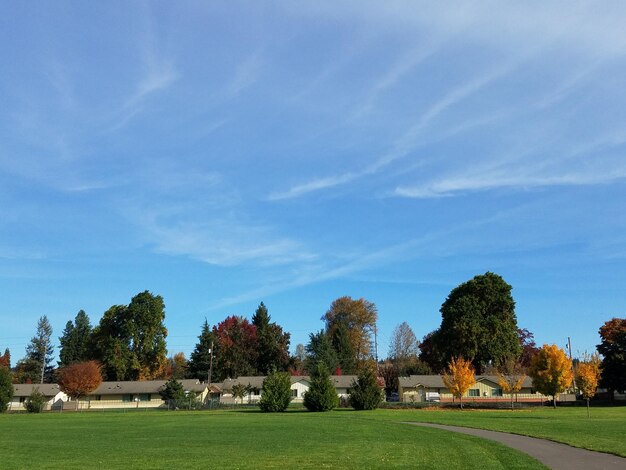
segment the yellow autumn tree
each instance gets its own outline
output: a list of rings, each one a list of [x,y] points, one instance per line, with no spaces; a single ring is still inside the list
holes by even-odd
[[[544,344],[532,360],[528,375],[533,379],[533,385],[536,390],[545,395],[552,397],[553,405],[556,409],[556,396],[560,393],[564,392],[572,384],[573,376],[572,362],[563,350],[557,346]]]
[[[442,375],[442,378],[445,386],[449,389],[453,396],[458,398],[460,402],[460,408],[463,409],[462,397],[475,382],[475,371],[470,360],[466,360],[462,357],[456,358],[453,357],[449,363],[447,368]]]
[[[589,408],[590,404],[590,399],[595,395],[598,385],[600,379],[601,371],[600,365],[601,363],[599,356],[595,354],[586,357],[576,366],[576,383],[583,397],[587,403],[587,414],[590,418],[590,412]]]
[[[514,396],[522,389],[526,376],[523,368],[518,361],[511,359],[505,362],[497,371],[497,377],[498,383],[502,389],[503,393],[510,394],[511,404],[511,409],[514,409]]]

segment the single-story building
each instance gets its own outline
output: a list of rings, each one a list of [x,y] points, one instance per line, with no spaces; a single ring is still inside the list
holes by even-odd
[[[408,377],[400,377],[398,394],[402,402],[424,402],[428,401],[443,402],[451,402],[455,400],[452,394],[443,382],[442,375],[412,375]],[[505,402],[510,401],[510,395],[504,394],[496,376],[486,375],[477,375],[474,383],[463,396],[464,401],[473,402]],[[533,387],[532,378],[526,377],[518,394],[515,399],[519,402],[543,402],[549,398],[537,392]]]
[[[33,392],[36,389],[45,396],[46,400],[43,410],[53,410],[62,409],[63,403],[68,401],[69,397],[63,392],[62,392],[57,384],[14,384],[13,386],[14,390],[13,397],[8,406],[8,411],[21,411],[25,410],[24,404],[26,400]]]
[[[255,403],[260,400],[262,392],[263,382],[266,376],[243,376],[236,379],[227,379],[222,383],[218,385],[221,387],[221,396],[220,401],[223,403],[235,403],[235,399],[232,394],[232,387],[237,384],[241,384],[248,387],[248,393],[243,400],[244,403]],[[292,403],[303,403],[304,394],[310,387],[310,376],[291,376]],[[336,376],[330,377],[339,397],[342,398],[347,398],[350,387],[357,377],[354,375]]]
[[[87,396],[80,399],[78,403],[78,409],[127,408],[155,408],[166,406],[159,393],[167,382],[166,380],[152,380],[150,381],[132,381],[102,382],[100,386]],[[219,390],[215,385],[211,385],[210,390],[207,384],[195,379],[184,379],[180,381],[188,397],[204,402],[211,396],[219,395]]]

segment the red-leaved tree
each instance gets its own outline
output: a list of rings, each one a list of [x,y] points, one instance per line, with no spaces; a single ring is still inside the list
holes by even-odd
[[[95,361],[86,361],[88,362],[75,363],[58,370],[58,384],[61,390],[74,399],[87,395],[96,389],[102,382],[102,378],[101,367],[99,363]]]
[[[258,349],[257,328],[246,319],[241,317],[234,316],[230,316],[213,328],[213,333],[215,340],[215,350],[214,371],[219,380],[223,380],[228,377],[232,378],[236,378],[240,376],[251,375],[255,372],[255,367],[258,354]]]

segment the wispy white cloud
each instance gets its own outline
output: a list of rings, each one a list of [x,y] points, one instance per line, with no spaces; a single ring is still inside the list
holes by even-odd
[[[392,163],[409,155],[419,145],[422,134],[435,119],[449,108],[482,89],[487,85],[511,72],[519,64],[515,62],[501,65],[455,88],[447,93],[440,99],[429,106],[419,117],[415,123],[393,142],[391,150],[367,166],[359,170],[317,179],[297,185],[283,192],[275,192],[269,195],[268,200],[280,200],[303,196],[308,193],[349,183],[363,177],[375,174]]]

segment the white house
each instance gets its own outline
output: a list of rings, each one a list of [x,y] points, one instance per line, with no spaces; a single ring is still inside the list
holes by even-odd
[[[62,392],[57,384],[13,384],[14,391],[12,400],[8,406],[8,411],[21,411],[25,410],[24,404],[26,400],[33,392],[36,389],[45,396],[46,400],[43,410],[49,410],[62,409],[64,402],[68,402],[69,398],[64,392]]]

